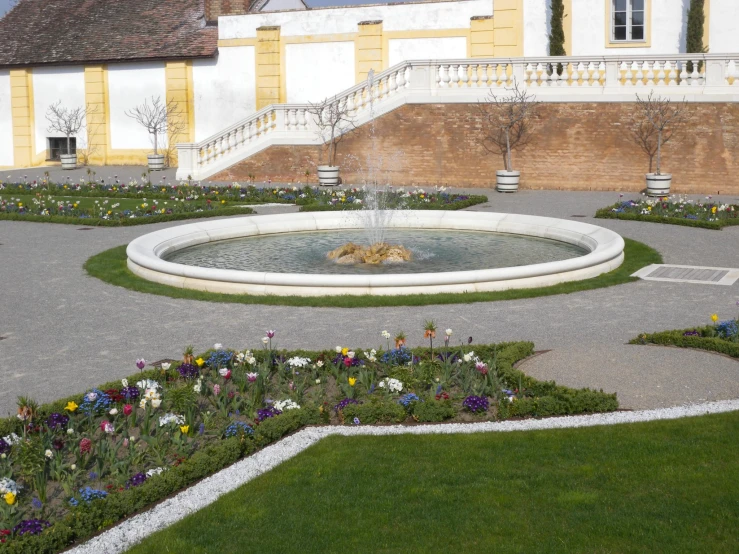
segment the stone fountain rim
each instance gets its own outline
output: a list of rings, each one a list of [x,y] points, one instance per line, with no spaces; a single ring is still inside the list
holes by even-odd
[[[133,240],[127,247],[128,267],[134,273],[146,279],[171,286],[214,292],[297,295],[374,294],[396,294],[476,291],[545,286],[562,282],[590,278],[618,267],[623,259],[624,240],[617,233],[591,224],[547,217],[502,213],[428,210],[424,211],[403,211],[403,217],[392,218],[388,226],[396,228],[465,230],[507,233],[558,240],[582,247],[590,252],[582,256],[566,260],[514,267],[452,272],[373,275],[332,275],[301,273],[274,273],[206,268],[166,262],[161,257],[176,250],[205,243],[250,236],[298,232],[360,228],[361,222],[343,212],[315,212],[235,217],[226,219],[202,221],[155,231]]]

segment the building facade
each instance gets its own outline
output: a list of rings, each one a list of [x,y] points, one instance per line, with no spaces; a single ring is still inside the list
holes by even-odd
[[[156,98],[174,103],[170,117],[177,134],[159,138],[167,149],[176,143],[202,141],[270,104],[316,102],[365,80],[370,69],[379,72],[407,59],[479,59],[548,56],[550,6],[545,0],[465,0],[308,9],[301,3],[295,9],[253,13],[247,0],[23,0],[0,23],[0,168],[31,167],[53,163],[61,137],[50,131],[46,115],[50,105],[59,102],[67,108],[84,107],[87,111],[85,127],[74,137],[77,150],[92,164],[143,164],[153,145],[150,135],[128,115],[135,107]],[[565,0],[565,47],[568,55],[659,55],[685,53],[688,0]],[[739,3],[735,0],[706,0],[704,42],[710,52],[739,52],[734,22],[739,21]]]

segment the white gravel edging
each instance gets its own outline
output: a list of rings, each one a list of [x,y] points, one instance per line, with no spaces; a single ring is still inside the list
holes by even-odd
[[[207,478],[147,511],[124,521],[111,529],[68,551],[71,554],[116,554],[124,552],[152,534],[215,502],[221,496],[236,489],[298,454],[322,439],[331,435],[350,436],[420,434],[448,434],[539,430],[573,428],[674,419],[735,411],[739,410],[739,399],[676,407],[648,410],[513,421],[404,426],[358,426],[354,427],[332,426],[306,428],[271,445],[258,452]]]

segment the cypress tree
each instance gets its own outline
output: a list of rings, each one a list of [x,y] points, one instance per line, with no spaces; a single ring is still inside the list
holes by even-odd
[[[705,21],[704,6],[704,0],[691,0],[687,18],[687,40],[686,49],[687,53],[703,53],[707,51],[703,44],[704,26]]]
[[[551,32],[549,36],[549,56],[562,56],[566,55],[564,44],[565,40],[563,20],[564,20],[564,4],[563,0],[552,0],[551,5],[551,17],[550,22]]]

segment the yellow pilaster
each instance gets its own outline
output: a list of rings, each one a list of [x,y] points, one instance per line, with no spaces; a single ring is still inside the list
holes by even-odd
[[[710,8],[711,0],[704,0],[704,20],[703,41],[703,45],[705,49],[710,49]]]
[[[166,62],[165,67],[166,97],[167,103],[174,102],[176,107],[168,113],[168,144],[173,147],[176,143],[190,142],[194,132],[194,116],[192,72],[192,61],[178,61],[176,62]],[[170,148],[171,155],[176,156],[176,150]],[[171,166],[176,163],[176,159],[170,161]]]
[[[494,7],[494,35],[495,57],[514,57],[523,56],[523,0],[495,0]]]
[[[375,73],[378,73],[384,69],[383,62],[383,26],[382,21],[366,21],[358,23],[358,35],[356,41],[356,83],[366,80],[370,69],[374,69]]]
[[[14,167],[30,167],[33,161],[34,143],[33,131],[34,127],[32,81],[32,74],[30,69],[15,69],[10,71],[11,101],[13,128],[14,154]]]
[[[280,95],[281,69],[280,38],[280,26],[271,26],[269,27],[261,27],[257,29],[256,60],[256,108],[259,110],[270,104],[281,103]]]
[[[85,90],[87,146],[90,163],[94,165],[106,165],[107,157],[109,147],[108,140],[108,134],[109,116],[107,106],[108,93],[105,73],[107,68],[103,65],[84,67]]]
[[[471,18],[470,25],[470,48],[469,57],[474,58],[493,57],[495,54],[495,29],[493,16],[478,16]]]

